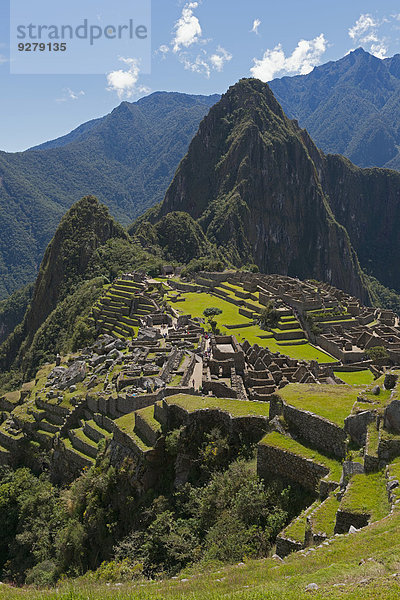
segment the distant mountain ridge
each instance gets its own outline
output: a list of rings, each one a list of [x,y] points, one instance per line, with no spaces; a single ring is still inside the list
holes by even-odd
[[[34,279],[45,249],[53,235],[62,216],[75,201],[88,194],[94,194],[109,207],[112,214],[123,224],[127,224],[151,206],[162,199],[175,171],[202,119],[220,96],[201,96],[163,92],[157,92],[134,103],[124,102],[103,118],[85,123],[69,134],[28,151],[13,154],[0,152],[0,299]]]
[[[400,170],[400,53],[388,59],[379,59],[360,48],[339,60],[316,67],[307,75],[275,79],[268,84],[288,116],[297,119],[301,127],[307,129],[317,146],[327,153],[344,155],[357,165],[363,167],[377,166]]]

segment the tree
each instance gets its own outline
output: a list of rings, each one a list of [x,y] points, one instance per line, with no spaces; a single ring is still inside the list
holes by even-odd
[[[389,358],[389,354],[386,349],[382,346],[374,346],[372,347],[367,349],[365,352],[369,359],[370,359],[374,362],[381,359],[387,359]]]
[[[209,325],[211,329],[212,333],[216,334],[217,332],[217,321],[213,318],[216,316],[222,314],[222,310],[218,308],[214,307],[209,307],[209,308],[204,309],[203,314],[206,318]]]
[[[259,319],[261,325],[264,329],[268,328],[272,328],[276,327],[279,321],[279,313],[274,307],[273,302],[269,302],[261,312]]]

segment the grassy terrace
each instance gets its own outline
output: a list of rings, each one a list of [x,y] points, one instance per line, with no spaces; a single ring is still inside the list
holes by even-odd
[[[336,514],[340,503],[334,494],[332,494],[316,509],[311,518],[312,527],[314,533],[325,533],[329,537],[333,536],[336,519]]]
[[[377,429],[376,424],[377,423],[373,422],[368,425],[367,443],[366,452],[371,456],[378,456],[379,436],[379,432]]]
[[[93,463],[94,464],[95,463],[95,459],[81,452],[72,446],[72,445],[71,441],[67,438],[63,438],[62,441],[65,447],[66,448],[83,458]]]
[[[390,509],[386,488],[386,481],[384,471],[376,473],[362,474],[355,474],[350,481],[340,504],[340,509],[353,513],[359,514],[364,513],[371,515],[371,521],[376,521],[381,519],[389,513]]]
[[[306,459],[309,459],[319,464],[324,466],[330,470],[330,476],[333,481],[339,481],[342,473],[342,465],[336,460],[323,455],[317,451],[277,432],[270,432],[261,440],[260,444],[266,445],[286,451]]]
[[[376,380],[373,385],[368,386],[362,393],[361,396],[366,399],[366,402],[358,401],[354,411],[359,412],[365,410],[369,410],[371,407],[371,403],[375,404],[374,409],[379,409],[381,413],[388,403],[390,399],[392,394],[392,390],[383,390],[384,376],[382,376]],[[381,388],[380,394],[376,396],[372,394],[372,390],[375,385],[379,385]]]
[[[161,426],[160,422],[155,419],[154,416],[154,406],[152,405],[150,406],[136,411],[153,431],[157,432],[161,431]]]
[[[174,404],[183,408],[190,412],[203,409],[219,409],[228,413],[234,417],[249,416],[253,415],[267,417],[269,416],[269,403],[258,402],[230,399],[202,397],[180,394],[173,396],[167,397],[165,401],[169,404]]]
[[[246,338],[252,345],[257,343],[259,346],[268,348],[273,352],[280,352],[292,358],[298,359],[315,360],[321,363],[328,362],[335,362],[335,359],[329,355],[315,348],[306,342],[302,344],[298,345],[287,343],[278,343],[273,337],[263,338],[265,336],[271,336],[270,332],[262,330],[258,325],[253,325],[251,320],[239,314],[239,307],[209,293],[194,293],[190,292],[181,294],[185,301],[171,304],[183,314],[190,314],[194,317],[203,317],[203,312],[206,307],[215,307],[224,311],[216,319],[218,326],[223,333],[231,334],[236,336],[239,342],[243,342]],[[244,325],[245,323],[249,327],[228,329],[223,326]]]
[[[308,507],[297,517],[287,526],[283,532],[283,536],[297,542],[304,543],[305,536],[306,520],[307,516],[309,516],[311,512],[319,507],[321,502],[318,498],[313,504]]]
[[[345,418],[350,415],[353,406],[357,398],[357,394],[361,392],[363,388],[359,389],[353,386],[341,385],[342,386],[332,385],[304,384],[295,383],[287,386],[279,391],[279,395],[286,403],[299,409],[309,411],[327,419],[343,428]]]
[[[134,431],[135,423],[135,413],[129,413],[115,420],[114,422],[119,429],[130,437],[135,444],[144,452],[152,449],[152,447],[147,445]]]
[[[335,376],[336,376],[343,380],[346,384],[353,385],[368,385],[374,383],[374,377],[371,371],[368,368],[368,370],[348,372],[334,372]]]

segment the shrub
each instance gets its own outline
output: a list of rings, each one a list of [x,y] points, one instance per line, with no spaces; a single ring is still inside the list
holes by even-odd
[[[389,358],[389,354],[386,349],[382,346],[373,346],[375,347],[368,348],[365,352],[368,358],[375,362],[375,361]]]

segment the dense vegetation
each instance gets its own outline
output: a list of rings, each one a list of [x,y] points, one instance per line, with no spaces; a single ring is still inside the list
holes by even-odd
[[[172,575],[191,563],[215,561],[228,562],[241,560],[246,557],[261,557],[267,554],[275,537],[285,524],[310,498],[302,490],[287,488],[279,481],[261,482],[255,473],[254,462],[237,455],[251,453],[251,449],[244,446],[233,452],[217,429],[205,434],[195,442],[185,437],[184,447],[197,455],[196,468],[189,482],[175,489],[173,464],[182,441],[180,429],[167,436],[167,447],[171,462],[158,486],[144,495],[136,488],[135,463],[127,458],[122,469],[117,470],[111,466],[107,451],[103,451],[95,466],[85,472],[64,490],[52,485],[44,473],[38,477],[25,468],[15,470],[3,469],[0,476],[0,507],[5,518],[0,533],[0,566],[2,579],[21,583],[52,584],[63,574],[74,576],[98,569],[94,576],[103,580],[132,579],[138,576]]]
[[[0,344],[12,333],[15,328],[22,320],[32,297],[33,289],[33,284],[29,284],[16,291],[8,298],[0,302]]]
[[[0,298],[4,298],[16,289],[33,280],[44,251],[55,231],[59,220],[76,199],[88,193],[96,194],[122,223],[127,224],[155,203],[161,200],[201,120],[218,98],[217,96],[195,96],[176,93],[155,93],[134,103],[123,103],[107,116],[84,125],[67,137],[26,152],[13,154],[0,152]]]
[[[270,82],[270,86],[289,117],[297,119],[302,127],[306,128],[318,146],[327,153],[342,154],[361,167],[375,166],[392,168],[400,170],[400,157],[398,149],[400,141],[400,108],[397,100],[400,90],[400,78],[399,73],[400,55],[381,60],[359,48],[338,61],[315,67],[313,71],[307,75],[277,79]]]

